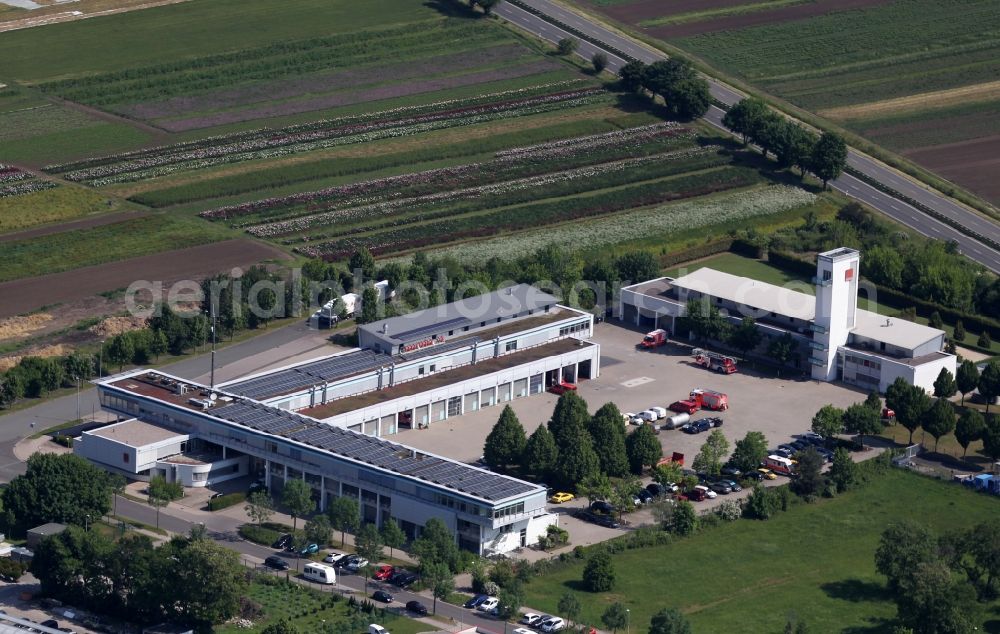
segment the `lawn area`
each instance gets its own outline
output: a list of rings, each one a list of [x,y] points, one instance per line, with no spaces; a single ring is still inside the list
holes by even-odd
[[[88,215],[122,210],[122,204],[120,200],[108,198],[97,192],[80,187],[59,187],[13,197],[0,198],[0,233],[4,233],[26,229],[38,225],[69,220]]]
[[[941,533],[1000,517],[1000,501],[946,482],[928,479],[909,472],[893,470],[865,488],[831,499],[798,505],[768,521],[739,520],[665,546],[625,551],[613,557],[618,582],[612,592],[594,595],[581,591],[582,562],[532,579],[527,588],[531,607],[555,613],[559,598],[569,590],[576,593],[583,607],[582,622],[596,624],[608,604],[621,600],[630,610],[633,631],[645,631],[652,613],[664,607],[680,608],[692,623],[694,633],[781,631],[789,614],[795,614],[807,623],[810,632],[889,632],[896,607],[884,594],[884,579],[875,572],[873,557],[881,531],[891,522],[905,518],[916,520]],[[975,617],[980,623],[999,606],[995,603],[982,608]]]
[[[797,283],[792,288],[797,291],[813,294],[815,289],[804,279],[793,275],[781,269],[762,261],[727,252],[703,260],[673,268],[665,273],[668,277],[676,277],[692,273],[702,268],[710,268],[735,275],[747,277],[768,283],[781,286],[793,282]]]
[[[284,583],[273,577],[268,577],[269,583],[264,583],[259,579],[251,583],[247,596],[261,606],[264,616],[255,620],[254,627],[246,629],[224,624],[213,629],[216,634],[229,634],[239,632],[261,632],[269,623],[284,619],[288,620],[300,633],[323,634],[327,632],[361,632],[367,630],[367,623],[378,622],[394,633],[405,634],[433,631],[433,627],[418,621],[392,614],[357,614],[349,605],[344,597],[327,591],[323,592],[295,583]]]

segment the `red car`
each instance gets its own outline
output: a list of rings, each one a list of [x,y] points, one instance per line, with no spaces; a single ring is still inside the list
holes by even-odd
[[[378,568],[373,575],[374,579],[379,580],[387,580],[393,573],[395,569],[391,566],[387,565],[383,565]]]
[[[559,384],[555,384],[549,388],[548,392],[558,395],[562,394],[569,391],[575,391],[578,387],[574,384],[563,381]]]

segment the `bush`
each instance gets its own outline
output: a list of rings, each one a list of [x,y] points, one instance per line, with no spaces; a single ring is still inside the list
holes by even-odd
[[[53,442],[54,442],[64,447],[72,448],[73,444],[73,437],[62,434],[58,434],[53,437]]]
[[[724,521],[734,521],[740,518],[743,513],[740,503],[735,500],[724,500],[715,510],[715,514]]]
[[[757,519],[764,520],[768,519],[778,512],[782,507],[782,503],[781,496],[773,489],[757,485],[748,497],[745,512],[746,516],[752,519]]]
[[[242,492],[238,492],[211,499],[208,504],[208,511],[217,511],[244,502],[246,498],[246,494]]]
[[[27,566],[23,563],[9,558],[0,558],[0,579],[12,583],[17,582],[26,571]]]
[[[239,535],[248,541],[269,547],[281,536],[282,532],[278,530],[264,526],[260,526],[253,524],[244,524],[238,528]]]
[[[610,553],[602,549],[593,554],[585,567],[583,573],[583,582],[586,589],[592,592],[606,592],[611,590],[614,586],[616,577]]]

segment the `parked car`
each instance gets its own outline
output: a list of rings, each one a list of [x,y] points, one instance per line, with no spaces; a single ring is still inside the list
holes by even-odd
[[[762,474],[763,478],[767,480],[773,480],[777,479],[777,475],[769,469],[763,468],[759,468],[757,471]]]
[[[590,504],[590,510],[596,513],[610,514],[614,514],[616,510],[612,504],[603,500],[596,500]]]
[[[394,577],[391,583],[402,589],[406,588],[413,584],[418,578],[418,575],[414,573],[407,573],[396,578]]]
[[[693,422],[696,424],[705,423],[712,427],[719,427],[723,425],[723,420],[718,417],[706,417]]]
[[[532,626],[536,625],[538,621],[542,618],[542,616],[534,613],[525,613],[519,622],[527,625]],[[479,596],[485,596],[484,594]]]
[[[772,455],[778,455],[787,458],[791,458],[795,452],[790,448],[782,446],[769,453]]]
[[[565,621],[559,617],[554,617],[541,625],[542,631],[549,633],[558,632],[565,628]]]
[[[784,450],[793,454],[799,450],[797,447],[790,443],[786,443],[778,446],[778,450]]]
[[[575,499],[574,494],[566,492],[558,492],[554,494],[549,498],[550,502],[559,504],[571,501]]]
[[[637,495],[638,498],[643,504],[651,502],[655,499],[655,496],[646,489],[641,489]]]
[[[499,599],[495,597],[489,597],[477,606],[476,610],[483,612],[489,612],[496,608],[499,604]]]
[[[383,581],[388,579],[394,571],[393,567],[389,565],[380,566],[374,573],[373,576],[374,579]]]
[[[421,602],[414,600],[410,600],[405,605],[405,609],[410,612],[422,616],[426,616],[428,612],[427,608]]]
[[[743,475],[740,469],[734,465],[730,464],[727,464],[722,467],[721,472],[724,475],[735,477],[739,477]]]
[[[758,470],[754,470],[742,475],[743,478],[747,480],[759,482],[765,479],[765,475]]]
[[[709,499],[714,499],[718,496],[716,492],[710,488],[704,485],[697,485],[694,489],[703,491],[705,496]]]
[[[489,598],[489,595],[483,594],[478,594],[466,601],[464,605],[465,608],[475,608],[479,606],[482,602]]]
[[[694,431],[690,433],[702,433],[708,431],[713,427],[712,423],[708,422],[706,419],[702,419],[691,424]]]
[[[647,485],[645,489],[648,493],[654,497],[660,497],[664,495],[668,492],[667,488],[659,483],[654,482]]]
[[[813,444],[817,445],[821,445],[825,442],[823,437],[815,432],[810,431],[800,435],[800,437],[805,440]]]
[[[288,534],[283,534],[278,537],[272,545],[272,548],[277,549],[283,549],[288,547],[292,542],[292,535]]]
[[[305,556],[316,553],[320,550],[318,544],[312,543],[302,548],[299,552],[300,556]]]
[[[514,634],[535,634],[534,631],[526,628],[516,628],[511,632]]]
[[[348,566],[352,562],[360,559],[360,556],[354,554],[350,554],[340,559],[335,563],[335,567],[344,568]]]
[[[359,558],[350,562],[346,567],[346,569],[352,572],[356,572],[364,567],[369,565],[369,561],[363,558]]]
[[[382,590],[377,590],[372,594],[372,598],[377,601],[380,601],[386,603],[393,603],[393,596],[386,591]]]
[[[742,488],[736,481],[728,479],[723,478],[718,480],[718,482],[722,483],[729,487],[732,492],[738,492],[742,491]]]
[[[548,390],[551,393],[557,395],[561,395],[567,392],[573,391],[577,391],[577,385],[563,381],[561,383],[552,385]]]
[[[277,556],[268,556],[264,562],[265,566],[278,570],[286,570],[290,567],[289,563],[285,560]]]
[[[329,553],[323,558],[323,562],[326,563],[335,564],[347,556],[346,554],[334,551]]]
[[[716,481],[707,486],[712,491],[719,494],[727,494],[731,493],[733,489],[727,484],[722,481]]]

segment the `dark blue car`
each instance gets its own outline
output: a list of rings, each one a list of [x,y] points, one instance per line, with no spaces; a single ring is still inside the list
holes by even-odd
[[[487,599],[489,598],[488,595],[480,594],[473,597],[464,603],[464,608],[477,608],[481,604]]]

